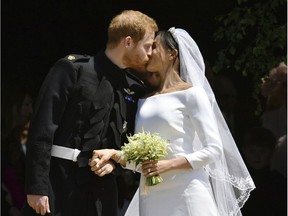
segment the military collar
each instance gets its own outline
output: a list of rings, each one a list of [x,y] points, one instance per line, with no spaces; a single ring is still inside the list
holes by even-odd
[[[105,50],[101,50],[94,58],[95,58],[95,63],[96,71],[105,75],[108,79],[114,83],[124,82],[130,88],[134,89],[141,92],[141,95],[145,87],[144,83],[139,79],[139,78],[135,76],[132,69],[122,69],[120,68],[111,61],[106,55],[104,51]]]
[[[95,62],[97,66],[98,67],[100,68],[102,74],[106,76],[107,76],[111,79],[116,80],[121,80],[125,79],[126,74],[126,70],[120,68],[111,61],[106,55],[104,51],[105,50],[101,50],[95,57]],[[97,64],[98,62],[101,64]],[[97,72],[97,67],[96,70]]]

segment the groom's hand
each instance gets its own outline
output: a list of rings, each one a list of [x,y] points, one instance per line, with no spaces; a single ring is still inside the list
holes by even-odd
[[[89,165],[91,166],[91,171],[92,171],[97,175],[101,177],[105,175],[110,174],[115,169],[115,165],[112,161],[108,161],[104,163],[101,164],[101,166],[98,166],[97,161],[96,163],[97,159],[93,159],[95,160],[90,161]]]
[[[50,213],[49,201],[48,196],[39,195],[35,195],[29,194],[27,196],[27,201],[30,207],[34,209],[37,214],[45,215],[46,213]]]
[[[103,154],[107,152],[106,151],[104,150],[95,150],[93,153],[93,155],[89,162],[90,168],[91,166],[91,172],[92,170],[95,174],[99,176],[103,176],[111,173],[115,168],[115,164],[110,160],[109,160],[111,156],[109,155],[111,154]],[[109,152],[108,150],[107,151],[108,152]]]

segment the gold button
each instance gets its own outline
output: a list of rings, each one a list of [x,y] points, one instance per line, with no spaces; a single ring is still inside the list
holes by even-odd
[[[75,56],[70,55],[69,57],[68,55],[68,59],[71,60],[75,60]]]

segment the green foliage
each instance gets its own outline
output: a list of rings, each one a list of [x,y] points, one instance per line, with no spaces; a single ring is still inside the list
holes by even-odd
[[[271,68],[276,66],[282,61],[286,62],[287,58],[287,19],[284,24],[279,21],[279,17],[286,17],[286,14],[278,14],[284,12],[283,8],[286,8],[287,3],[286,0],[237,0],[238,4],[232,11],[227,14],[221,15],[216,17],[216,29],[213,36],[215,40],[224,43],[225,47],[219,50],[217,58],[213,66],[213,70],[217,73],[230,71],[251,79],[254,84],[252,95],[258,101],[261,78],[268,74],[268,73]]]
[[[127,162],[134,162],[136,166],[142,162],[146,160],[159,160],[159,159],[164,157],[168,154],[167,150],[168,144],[167,140],[164,139],[160,137],[158,133],[151,134],[150,132],[142,130],[144,131],[137,133],[132,136],[128,136],[128,143],[125,143],[121,148],[124,157]],[[156,176],[147,177],[146,181],[146,185],[148,186],[152,186],[158,184],[163,181],[160,175],[156,175]]]

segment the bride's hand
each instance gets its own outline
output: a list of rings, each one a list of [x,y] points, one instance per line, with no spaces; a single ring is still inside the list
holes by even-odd
[[[106,162],[111,159],[112,159],[113,155],[118,151],[114,149],[102,149],[100,150],[95,150],[93,151],[93,155],[91,160],[96,159],[94,158],[98,158],[101,160],[98,162]]]
[[[91,165],[91,169],[93,172],[92,167],[94,170],[94,171],[98,168],[100,168],[110,160],[117,151],[113,149],[102,149],[100,150],[95,150],[93,151],[93,155],[89,162],[90,167]]]
[[[93,171],[96,175],[101,176],[105,176],[103,175],[110,174],[115,168],[115,167],[114,163],[110,160],[111,158],[114,154],[116,150],[112,149],[103,149],[99,150],[95,150],[93,151],[93,155],[89,162],[90,168],[91,166],[91,171]]]
[[[171,168],[171,167],[168,160],[158,160],[160,161],[152,160],[142,161],[142,172],[146,177],[151,176],[153,176],[158,175],[167,171]]]
[[[166,172],[173,169],[194,169],[184,156],[180,156],[175,158],[164,160],[155,161],[157,160],[151,160],[143,161],[142,164],[142,172],[146,177],[153,176]]]

